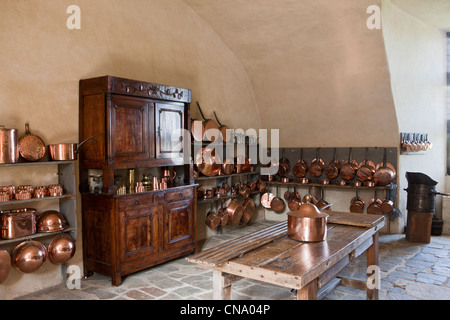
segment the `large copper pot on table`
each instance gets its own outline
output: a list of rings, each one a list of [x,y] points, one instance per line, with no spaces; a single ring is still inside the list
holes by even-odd
[[[318,242],[326,239],[327,231],[327,224],[328,214],[322,212],[314,205],[310,202],[311,196],[306,194],[304,203],[300,205],[299,209],[288,213],[288,237],[295,240],[306,242]],[[321,209],[324,210],[330,206],[330,204]]]

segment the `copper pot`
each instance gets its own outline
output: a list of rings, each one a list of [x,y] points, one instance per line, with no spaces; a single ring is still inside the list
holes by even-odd
[[[316,158],[312,160],[311,164],[309,168],[309,173],[312,177],[317,178],[321,176],[325,167],[324,161],[320,158],[319,157],[319,149],[318,147],[316,154]]]
[[[338,177],[339,175],[340,170],[342,166],[339,160],[336,159],[336,148],[334,148],[334,151],[333,160],[331,160],[325,169],[325,173],[328,178],[330,179],[334,179]]]
[[[14,268],[18,271],[22,273],[29,273],[34,272],[40,269],[44,264],[47,258],[48,252],[44,245],[36,241],[29,240],[21,243],[14,248],[12,255],[12,264]]]
[[[306,174],[308,171],[308,166],[307,162],[303,159],[303,148],[301,148],[301,151],[300,158],[294,166],[293,169],[293,173],[295,177],[300,178],[304,178]]]
[[[238,224],[241,219],[244,212],[244,208],[240,202],[236,199],[232,199],[225,211],[229,218],[229,223],[234,224]]]
[[[352,200],[350,202],[350,212],[357,213],[362,213],[364,209],[365,204],[364,200],[357,195],[356,197],[352,198]]]
[[[214,142],[220,135],[219,127],[216,121],[215,121],[211,119],[206,119],[202,111],[198,101],[197,100],[197,105],[201,115],[203,119],[204,135],[203,140]]]
[[[223,208],[221,208],[219,209],[217,214],[220,219],[220,225],[222,226],[226,226],[228,224],[228,220],[229,218],[227,214],[225,213]]]
[[[62,161],[77,160],[77,156],[79,152],[79,148],[88,141],[102,134],[98,134],[96,135],[91,137],[85,140],[78,144],[74,143],[72,143],[52,144],[48,146],[51,159],[57,161]]]
[[[200,120],[191,119],[191,134],[194,140],[197,141],[203,141],[204,134],[205,132],[204,123]]]
[[[226,143],[230,141],[232,136],[231,135],[231,131],[226,125],[222,125],[218,119],[215,111],[213,112],[218,125],[219,125],[220,137],[222,140],[222,141]]]
[[[61,231],[67,228],[68,226],[67,222],[63,215],[59,212],[55,210],[48,210],[39,215],[39,218],[37,222],[37,231],[40,232],[50,232]]]
[[[205,222],[208,227],[212,229],[215,229],[220,225],[221,221],[220,217],[216,215],[213,211],[209,211],[211,212],[208,212]]]
[[[29,125],[27,122],[25,125],[25,135],[20,138],[18,142],[19,152],[21,156],[25,159],[29,161],[37,161],[43,158],[46,152],[46,146],[43,140],[39,136],[31,134],[29,129]]]
[[[285,177],[289,174],[290,170],[290,163],[288,159],[284,158],[284,156],[280,159],[279,164],[279,166],[277,174],[281,177]]]
[[[253,199],[249,198],[248,198],[244,200],[243,204],[244,210],[242,218],[242,222],[243,224],[247,224],[250,220],[254,212],[256,207],[254,202]]]
[[[314,242],[324,241],[326,239],[327,231],[327,222],[328,214],[321,212],[314,204],[310,203],[310,197],[308,194],[305,198],[305,202],[300,206],[298,210],[289,212],[288,215],[288,237],[297,241]],[[326,209],[327,207],[322,208]]]
[[[283,200],[278,196],[278,185],[277,188],[277,196],[273,198],[270,205],[271,209],[275,211],[277,213],[281,213],[285,208],[285,204]]]
[[[383,213],[380,207],[380,206],[382,202],[380,199],[372,199],[372,200],[369,204],[367,208],[367,213],[370,214],[375,214],[379,215]]]
[[[28,236],[34,234],[36,231],[36,209],[26,208],[22,208],[24,209],[19,209],[3,211],[0,211],[1,239],[11,239]]]
[[[4,126],[0,126],[0,164],[14,163],[18,162],[19,158],[18,137],[18,129],[5,129]]]
[[[391,164],[386,162],[386,148],[384,148],[384,151],[383,162],[376,165],[376,170],[374,174],[374,178],[373,179],[376,184],[381,186],[385,186],[392,182],[395,178],[396,176],[396,172],[394,166]]]
[[[340,170],[340,174],[343,179],[348,181],[352,180],[355,177],[356,173],[357,168],[358,170],[358,165],[356,161],[351,159],[352,157],[352,148],[350,148],[349,151],[349,159],[344,162],[344,164]]]
[[[367,159],[368,149],[367,147],[366,149],[366,153],[365,160],[362,161],[359,165],[356,174],[357,179],[362,182],[369,181],[373,179],[373,176],[375,172],[375,164],[371,161]]]
[[[271,208],[271,203],[273,199],[274,197],[275,199],[275,195],[267,191],[267,192],[262,195],[261,198],[261,204],[264,208],[269,209]]]
[[[48,255],[50,262],[57,265],[65,263],[71,259],[75,255],[76,247],[75,242],[71,236],[67,234],[60,234],[53,238],[48,247]]]
[[[214,149],[204,148],[198,151],[196,157],[195,162],[197,171],[201,173],[206,176],[213,177],[211,176],[216,176],[219,172],[221,168],[221,162],[219,158],[216,154]]]
[[[6,250],[1,249],[0,252],[0,284],[1,284],[5,281],[9,274],[11,266],[11,258],[9,254]]]

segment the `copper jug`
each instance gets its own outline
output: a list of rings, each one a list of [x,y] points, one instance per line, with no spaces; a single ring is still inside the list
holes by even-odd
[[[173,182],[176,176],[176,173],[173,169],[172,172],[168,169],[164,169],[163,172],[161,180],[162,182],[166,182],[168,187],[172,187],[174,183]]]

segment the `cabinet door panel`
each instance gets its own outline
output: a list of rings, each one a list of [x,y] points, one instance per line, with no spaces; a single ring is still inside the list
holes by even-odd
[[[164,247],[167,249],[176,246],[185,244],[194,241],[193,211],[192,208],[193,203],[192,200],[183,201],[166,204],[164,208],[164,217],[166,225]]]
[[[184,106],[175,104],[168,104],[156,103],[155,110],[155,126],[157,131],[156,138],[156,156],[158,159],[177,158],[182,158],[183,146],[183,142],[182,138],[184,125]]]
[[[109,156],[113,159],[123,159],[144,160],[150,158],[149,125],[149,110],[153,105],[144,99],[129,99],[114,96],[111,101],[110,116],[110,145]]]
[[[159,230],[159,220],[163,211],[162,206],[154,206],[154,207],[135,209],[132,208],[124,211],[121,215],[122,219],[121,225],[123,226],[122,245],[122,261],[124,261],[147,257],[148,255],[160,251]]]

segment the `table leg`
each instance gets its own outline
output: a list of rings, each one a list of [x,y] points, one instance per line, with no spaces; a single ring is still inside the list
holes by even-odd
[[[297,289],[297,300],[317,300],[318,284],[318,279],[316,278],[309,283],[305,286],[300,289]]]
[[[216,300],[230,300],[231,298],[231,282],[227,280],[227,274],[223,273],[219,271],[213,271],[213,299]]]
[[[379,262],[379,255],[378,257],[379,249],[379,232],[376,232],[373,236],[373,244],[368,248],[367,253],[367,263],[368,271],[370,266],[378,266]],[[379,283],[375,283],[372,289],[368,285],[367,289],[367,300],[378,300],[378,289]],[[368,278],[374,274],[368,272],[367,275]]]

